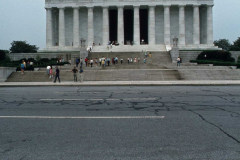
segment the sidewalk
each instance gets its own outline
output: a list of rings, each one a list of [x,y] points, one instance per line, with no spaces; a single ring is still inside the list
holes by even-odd
[[[94,81],[74,82],[63,82],[59,83],[47,82],[0,82],[0,87],[17,87],[36,86],[34,87],[41,86],[217,86],[236,85],[240,85],[240,80],[204,80],[188,81],[184,81],[178,80],[180,81]]]

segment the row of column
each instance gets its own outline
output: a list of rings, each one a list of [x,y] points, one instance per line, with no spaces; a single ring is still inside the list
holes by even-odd
[[[200,44],[200,20],[199,5],[193,5],[193,44],[197,45]],[[170,5],[166,5],[164,8],[164,41],[165,45],[171,45],[170,20]],[[75,7],[73,13],[73,47],[79,47],[80,43],[79,32],[80,31],[79,24],[79,7]],[[179,45],[186,45],[185,34],[185,6],[179,6]],[[149,44],[154,45],[156,41],[155,32],[156,31],[155,26],[155,6],[149,6]],[[124,6],[118,6],[118,41],[119,45],[124,44]],[[64,8],[59,8],[59,46],[64,48],[65,44],[65,23]],[[140,43],[140,18],[139,14],[140,6],[134,6],[134,44],[139,45]],[[213,23],[212,6],[207,6],[207,44],[213,44]],[[107,44],[109,40],[109,14],[108,7],[103,7],[103,26],[102,30],[103,34],[103,44]],[[47,39],[47,47],[51,47],[53,41],[52,12],[52,8],[47,8],[47,31],[46,35]],[[93,7],[88,7],[88,45],[92,45],[94,41],[94,34],[93,11]]]

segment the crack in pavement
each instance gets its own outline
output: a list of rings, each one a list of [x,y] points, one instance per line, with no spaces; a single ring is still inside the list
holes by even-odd
[[[198,116],[205,122],[217,128],[218,129],[224,134],[239,144],[240,144],[240,140],[239,140],[230,134],[225,131],[220,127],[212,122],[209,121],[204,118],[204,116],[199,113],[196,112],[190,109],[187,109],[183,107],[182,108],[181,106],[182,110],[188,111]]]

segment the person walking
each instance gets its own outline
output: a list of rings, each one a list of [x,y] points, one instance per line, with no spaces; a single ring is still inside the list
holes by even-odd
[[[84,79],[83,75],[84,76],[83,72],[83,68],[84,67],[80,66],[80,70],[79,73],[80,71],[79,77],[80,75],[80,82],[83,82],[83,77]]]
[[[58,67],[56,67],[55,76],[54,84],[55,83],[56,83],[57,78],[60,84],[60,71]]]
[[[75,66],[72,70],[74,78],[74,82],[77,82],[77,73],[78,71]]]

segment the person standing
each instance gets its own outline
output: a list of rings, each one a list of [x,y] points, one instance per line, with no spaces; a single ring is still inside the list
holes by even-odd
[[[107,61],[108,66],[110,66],[110,58],[108,56]]]
[[[177,59],[177,67],[180,67],[181,60],[179,56]]]
[[[56,83],[57,78],[60,84],[60,71],[58,67],[56,67],[55,76],[54,84],[55,83]]]
[[[83,59],[81,57],[80,62],[80,68],[83,64]]]
[[[78,71],[75,66],[72,70],[74,78],[74,82],[77,82],[77,73]]]
[[[91,59],[90,61],[91,69],[93,65],[93,59]]]
[[[49,75],[50,73],[49,79],[52,79],[53,78],[53,74],[52,65],[49,71]]]
[[[25,70],[26,68],[26,63],[27,62],[23,61],[24,67]]]
[[[88,64],[88,58],[86,56],[85,60],[86,68]]]
[[[76,67],[78,67],[79,63],[79,59],[77,57],[76,62]]]

